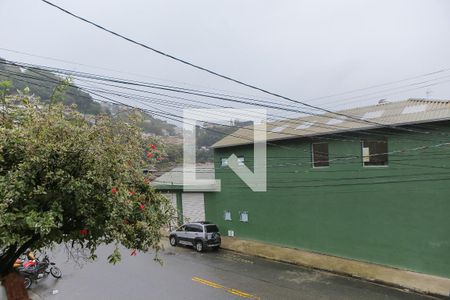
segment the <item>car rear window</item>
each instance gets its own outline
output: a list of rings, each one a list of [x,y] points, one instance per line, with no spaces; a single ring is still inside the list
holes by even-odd
[[[219,230],[217,226],[215,225],[207,225],[206,227],[205,225],[206,231],[207,233],[218,232],[219,232]]]

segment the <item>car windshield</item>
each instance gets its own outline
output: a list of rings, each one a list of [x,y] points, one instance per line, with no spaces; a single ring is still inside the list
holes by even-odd
[[[206,227],[205,225],[206,231],[207,233],[218,232],[219,232],[219,230],[217,226],[215,225],[207,225]]]

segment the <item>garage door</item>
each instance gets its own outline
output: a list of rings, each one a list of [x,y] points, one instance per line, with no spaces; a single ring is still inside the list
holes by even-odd
[[[182,196],[183,214],[185,223],[186,222],[201,221],[205,221],[204,194],[202,193],[183,193]]]
[[[169,200],[175,210],[177,208],[176,199],[176,194],[174,193],[163,193],[164,196]]]

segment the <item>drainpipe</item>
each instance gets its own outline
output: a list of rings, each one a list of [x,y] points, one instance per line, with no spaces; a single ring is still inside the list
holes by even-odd
[[[180,226],[184,223],[183,220],[183,213],[182,196],[182,191],[177,191],[176,194],[176,202],[178,218],[178,225]]]

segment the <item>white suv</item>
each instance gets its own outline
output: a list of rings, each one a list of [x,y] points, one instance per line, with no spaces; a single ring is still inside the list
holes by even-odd
[[[192,246],[197,250],[195,251],[202,252],[204,249],[209,248],[215,250],[219,248],[221,243],[221,239],[218,227],[216,225],[209,222],[191,222],[183,225],[170,233],[169,238],[170,244],[173,246],[180,244]]]

